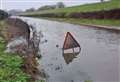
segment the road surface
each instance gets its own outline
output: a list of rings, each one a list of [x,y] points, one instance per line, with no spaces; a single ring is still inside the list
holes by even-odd
[[[45,71],[49,76],[50,77],[46,80],[49,82],[83,82],[86,80],[92,80],[95,82],[120,82],[119,77],[119,65],[120,45],[120,31],[116,31],[103,29],[87,27],[83,26],[70,24],[66,23],[62,23],[54,21],[48,21],[48,20],[32,18],[22,17],[23,21],[24,20],[35,27],[37,30],[38,31],[42,31],[43,35],[42,41],[46,40],[46,42],[40,44],[40,47],[42,58],[40,61],[41,64]],[[77,57],[73,59],[73,61],[68,64],[66,64],[66,63],[63,56],[62,49],[66,32],[71,32],[71,33],[75,38],[77,40],[81,47],[81,51],[79,55],[77,55]],[[57,44],[57,48],[56,46]]]

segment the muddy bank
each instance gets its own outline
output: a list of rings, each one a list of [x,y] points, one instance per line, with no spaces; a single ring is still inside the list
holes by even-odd
[[[30,14],[24,16],[33,17],[49,17],[53,18],[51,17],[60,18],[79,18],[92,19],[120,19],[120,9],[110,9],[112,10],[107,10],[92,12],[84,12],[76,13],[76,12],[68,14],[69,13],[50,13],[38,14],[34,14],[28,15]]]
[[[20,37],[21,36],[27,40],[29,40],[30,35],[30,31],[29,26],[28,24],[19,19],[13,18],[9,18],[4,21],[6,22],[8,26],[6,30],[7,31],[6,38],[8,42],[12,40],[14,38]]]
[[[30,78],[28,82],[35,82],[35,80],[42,80],[37,77],[41,77],[40,74],[41,73],[38,69],[37,67],[38,65],[37,59],[38,53],[38,51],[37,51],[39,47],[40,37],[36,44],[34,41],[34,38],[36,38],[35,33],[33,33],[34,35],[33,34],[31,38],[31,34],[30,36],[31,32],[34,32],[30,30],[31,26],[30,26],[25,22],[20,19],[16,18],[9,18],[5,20],[5,21],[7,25],[5,32],[6,31],[4,34],[6,35],[4,35],[7,42],[7,46],[5,47],[7,47],[5,52],[8,53],[16,53],[23,58],[24,63],[23,64],[21,67],[25,73],[29,74],[31,78]],[[36,46],[37,43],[37,48]]]
[[[120,19],[120,9],[114,9],[110,10],[106,10],[93,12],[87,12],[83,13],[85,12],[81,13],[72,13],[68,16],[71,18],[82,18],[95,19]]]

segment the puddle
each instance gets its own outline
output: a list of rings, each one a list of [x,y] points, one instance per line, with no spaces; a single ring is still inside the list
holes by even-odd
[[[49,21],[41,19],[31,18],[23,17],[22,19],[27,21],[30,24],[32,24],[36,27],[37,31],[42,31],[42,32],[44,36],[42,39],[42,41],[47,40],[47,42],[41,44],[40,47],[42,57],[40,61],[39,61],[42,65],[42,66],[45,71],[49,76],[49,77],[47,80],[47,82],[83,82],[86,80],[92,80],[95,82],[119,82],[119,64],[120,44],[120,31],[114,31],[102,29],[93,28],[76,25],[74,25],[66,23],[61,23],[53,21]],[[67,32],[71,32],[72,36],[73,34],[74,36],[80,45],[82,49],[80,54],[75,53],[75,55],[74,55],[70,53],[63,54],[63,53],[62,49],[65,36]],[[59,45],[57,48],[56,45]]]

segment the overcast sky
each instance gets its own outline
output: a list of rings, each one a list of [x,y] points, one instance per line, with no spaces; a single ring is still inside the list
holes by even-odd
[[[24,10],[30,8],[34,7],[32,8],[38,8],[44,5],[53,5],[57,3],[58,2],[65,2],[63,3],[67,6],[72,6],[79,5],[83,4],[92,3],[100,2],[100,0],[0,0],[0,9],[8,10],[15,9]]]

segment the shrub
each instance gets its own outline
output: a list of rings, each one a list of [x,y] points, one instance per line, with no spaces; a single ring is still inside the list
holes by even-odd
[[[0,10],[0,20],[2,20],[8,17],[8,13],[2,10]]]

